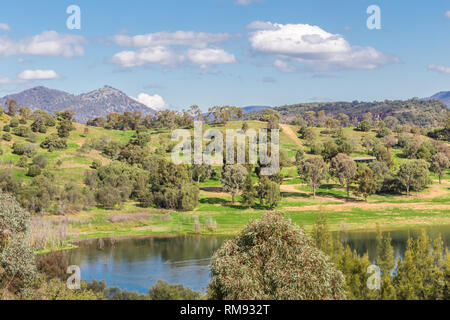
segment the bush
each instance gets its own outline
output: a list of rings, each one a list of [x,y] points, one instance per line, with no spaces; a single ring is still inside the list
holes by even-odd
[[[8,132],[10,132],[10,126],[9,125],[5,125],[3,128],[3,131]]]
[[[356,129],[357,131],[368,132],[371,130],[371,125],[369,121],[368,120],[364,120],[360,122],[359,122]]]
[[[48,160],[49,159],[45,156],[43,155],[39,155],[35,157],[34,157],[32,161],[33,164],[36,165],[42,169],[43,169],[47,166]]]
[[[27,157],[25,156],[21,156],[23,157],[20,157],[16,165],[19,167],[24,168],[27,166]]]
[[[158,280],[156,284],[149,290],[149,295],[152,300],[198,300],[201,298],[201,294],[189,288],[185,288],[182,284],[174,285],[169,285],[166,281]]]
[[[99,204],[105,208],[113,208],[121,203],[121,197],[120,193],[117,189],[110,186],[104,186],[99,189],[96,194],[96,200]]]
[[[209,294],[212,299],[223,300],[292,300],[318,300],[345,299],[345,279],[342,273],[331,263],[326,255],[314,246],[311,238],[301,229],[289,220],[278,214],[264,214],[262,218],[249,223],[238,237],[226,242],[221,248],[214,253],[211,263],[211,270],[212,280],[209,285]]]
[[[16,118],[12,118],[10,121],[9,127],[10,126],[12,128],[18,127],[19,125],[19,120]]]
[[[48,149],[50,152],[54,150],[67,148],[67,143],[65,139],[61,138],[54,134],[51,135],[46,137],[44,141],[40,144],[41,148],[46,149]]]
[[[380,129],[377,132],[377,138],[381,138],[391,135],[392,131],[388,128],[385,127]]]
[[[100,168],[102,166],[102,162],[98,159],[96,159],[92,162],[91,167],[91,168],[96,169]]]
[[[30,177],[35,177],[41,174],[41,168],[37,165],[32,165],[28,170],[28,171],[27,175]]]
[[[13,129],[13,134],[14,134],[21,137],[30,137],[30,136],[32,133],[31,129],[29,127],[25,126],[20,126]]]
[[[37,149],[35,145],[27,143],[21,142],[15,142],[13,145],[12,149],[14,154],[20,155],[24,155],[28,157],[32,157],[33,156],[37,153]]]
[[[3,140],[7,141],[11,141],[12,139],[12,135],[9,133],[4,133],[2,137],[3,139]]]

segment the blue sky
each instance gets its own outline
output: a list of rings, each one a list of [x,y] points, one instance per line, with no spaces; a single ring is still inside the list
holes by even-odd
[[[54,1],[48,0],[32,1],[18,0],[2,4],[0,15],[0,92],[1,96],[38,85],[67,91],[76,94],[93,90],[106,85],[115,87],[151,106],[161,108],[167,106],[178,110],[197,103],[203,110],[215,105],[264,105],[277,106],[285,104],[311,101],[362,100],[366,101],[429,96],[439,91],[450,90],[450,3],[446,0],[421,1],[363,0],[274,0],[146,1],[142,0],[116,1],[90,0]],[[69,30],[66,25],[67,17],[66,8],[73,3],[81,8],[81,30]],[[365,10],[371,5],[379,5],[381,12],[381,30],[369,30],[365,24],[369,15]]]

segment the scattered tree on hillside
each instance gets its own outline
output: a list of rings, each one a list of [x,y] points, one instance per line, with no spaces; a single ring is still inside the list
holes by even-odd
[[[407,196],[409,196],[410,190],[411,187],[415,188],[416,192],[418,193],[420,189],[427,185],[429,181],[429,173],[428,169],[429,167],[428,163],[423,160],[413,160],[402,163],[399,169],[398,175],[405,187],[407,192]]]
[[[346,187],[347,193],[347,200],[349,199],[350,193],[350,186],[352,182],[353,182],[357,172],[357,166],[355,162],[350,156],[343,154],[339,154],[331,160],[331,166],[330,170],[333,176],[335,176],[339,181],[341,185]]]
[[[313,190],[313,196],[315,199],[316,193],[316,189],[321,185],[324,180],[328,179],[328,167],[324,160],[320,157],[310,157],[312,158],[307,158],[301,161],[297,168],[299,174]]]
[[[356,176],[355,181],[357,184],[356,194],[359,195],[363,196],[364,199],[367,203],[367,199],[369,195],[374,194],[377,190],[377,185],[373,171],[368,167],[364,166],[358,170],[358,172]]]
[[[239,164],[235,164],[231,165],[225,165],[223,169],[221,179],[220,179],[223,186],[223,190],[226,192],[230,192],[232,196],[232,203],[235,203],[235,197],[242,188],[244,184],[246,176],[248,175],[247,169],[243,166]]]
[[[441,184],[441,180],[443,176],[444,176],[446,171],[450,166],[450,160],[444,153],[440,152],[434,155],[431,160],[431,170],[438,175],[439,180],[439,184]]]

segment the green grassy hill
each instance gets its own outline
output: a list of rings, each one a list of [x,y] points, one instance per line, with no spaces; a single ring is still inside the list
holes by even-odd
[[[429,174],[434,183],[417,197],[401,195],[371,195],[367,203],[353,195],[350,202],[345,201],[345,190],[335,180],[331,180],[320,187],[314,200],[310,188],[304,184],[298,176],[294,161],[297,150],[302,149],[306,151],[306,157],[310,157],[310,147],[307,141],[300,139],[297,133],[299,127],[282,124],[280,136],[280,150],[287,155],[287,165],[281,170],[284,180],[281,186],[282,202],[274,210],[283,211],[294,221],[310,229],[318,212],[326,213],[333,230],[372,229],[377,225],[387,229],[392,229],[410,226],[450,223],[450,186],[448,169],[441,185],[436,184],[437,177],[433,174]],[[231,195],[222,191],[220,179],[216,177],[200,183],[199,203],[194,210],[185,212],[154,208],[143,208],[133,201],[129,201],[113,209],[107,209],[93,206],[89,209],[72,214],[58,215],[54,212],[47,212],[43,220],[52,225],[67,224],[69,228],[68,235],[73,238],[151,235],[198,234],[236,234],[249,220],[260,217],[268,209],[264,206],[256,205],[250,208],[239,203],[231,204]],[[35,179],[26,175],[32,159],[27,159],[26,167],[17,167],[21,156],[12,153],[12,145],[17,142],[24,142],[36,145],[37,155],[48,156],[48,164],[45,170],[53,174],[53,184],[62,188],[72,182],[84,188],[84,176],[86,171],[91,170],[91,164],[98,159],[104,166],[113,161],[91,145],[98,139],[126,143],[136,134],[133,130],[120,131],[75,124],[75,128],[67,139],[67,149],[50,152],[38,146],[46,137],[56,132],[56,127],[50,127],[46,134],[36,133],[34,138],[23,138],[11,133],[12,141],[2,140],[0,144],[3,153],[0,157],[0,168],[12,170],[16,177],[25,183],[31,183]],[[150,154],[161,152],[169,159],[170,129],[151,129],[151,140],[145,147]],[[342,133],[355,146],[351,156],[366,156],[367,152],[360,142],[363,135],[375,136],[376,132],[362,133],[346,127]],[[402,157],[400,148],[392,148],[394,170],[403,162],[408,160]],[[226,129],[237,129],[242,127],[243,121],[232,121],[223,126],[215,126],[224,133]],[[332,138],[332,134],[324,133],[324,128],[314,128],[318,137],[317,141],[325,141]],[[256,129],[265,128],[268,123],[257,121],[247,121],[249,127]],[[8,124],[12,118],[4,114],[0,118],[0,126]],[[215,170],[220,174],[220,167],[216,166]],[[253,181],[258,179],[253,172]]]

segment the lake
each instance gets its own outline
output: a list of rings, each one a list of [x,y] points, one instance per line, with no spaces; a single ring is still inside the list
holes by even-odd
[[[229,237],[192,237],[153,238],[145,238],[127,239],[113,242],[98,240],[87,243],[81,243],[79,248],[68,251],[69,264],[80,266],[82,279],[88,281],[105,279],[107,286],[116,286],[129,291],[136,291],[140,293],[146,293],[159,278],[171,284],[181,283],[185,286],[200,291],[205,291],[210,278],[209,269],[210,258],[215,250]],[[369,259],[374,260],[376,245],[376,232],[347,232],[336,234],[343,242],[348,244],[361,254],[369,251]],[[420,229],[409,229],[411,230],[391,231],[392,243],[397,257],[402,255],[406,248],[406,242],[409,235],[415,237],[420,233]],[[445,246],[450,248],[450,226],[439,226],[426,228],[429,235],[434,238],[440,233],[443,238]]]

